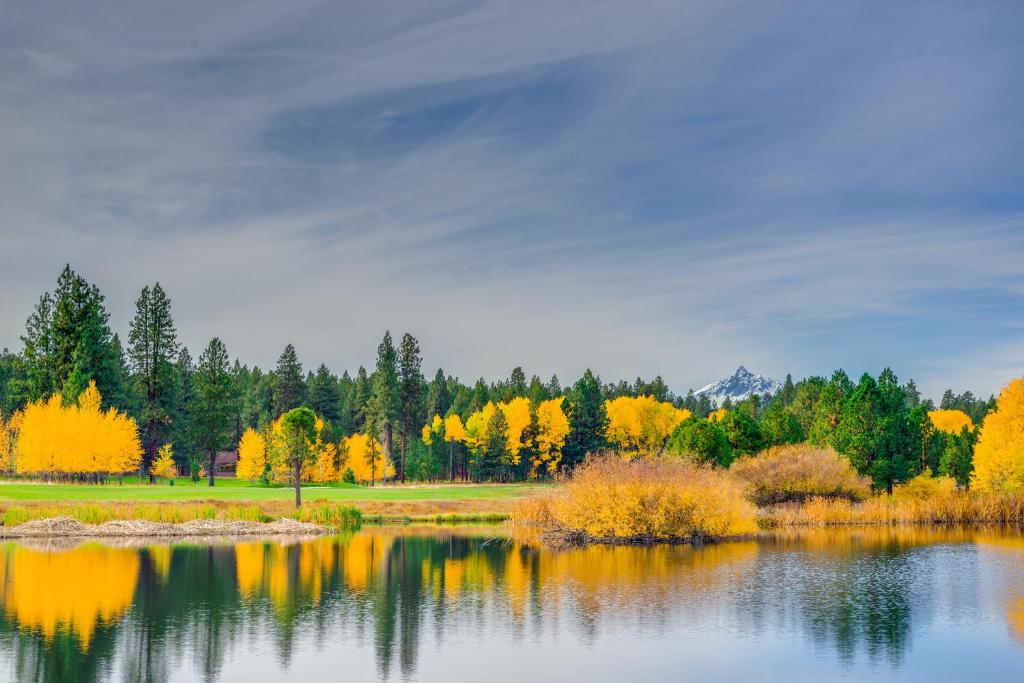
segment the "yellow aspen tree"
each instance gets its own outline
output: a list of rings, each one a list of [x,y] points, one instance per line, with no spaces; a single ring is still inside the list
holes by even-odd
[[[567,417],[562,407],[564,398],[559,398],[543,401],[539,403],[536,410],[538,426],[535,455],[532,459],[530,478],[536,478],[542,470],[549,475],[553,475],[557,470],[561,460],[561,451],[570,430]]]
[[[625,455],[639,454],[648,455],[660,452],[665,442],[676,426],[691,414],[688,410],[677,408],[670,403],[658,401],[651,396],[628,397],[624,396],[605,402],[608,421],[606,436]]]
[[[1024,488],[1024,378],[1010,382],[999,395],[995,410],[987,415],[982,425],[974,454],[974,470],[971,481],[972,488],[984,491],[1003,492],[1017,491]]]
[[[243,434],[240,440],[238,449],[239,459],[236,468],[236,476],[253,482],[262,478],[264,472],[266,460],[266,441],[263,435],[250,427]]]
[[[936,429],[946,433],[959,434],[964,426],[971,430],[974,426],[971,418],[962,411],[958,410],[933,410],[928,413],[930,420]]]
[[[466,436],[464,441],[471,451],[475,453],[483,443],[486,436],[487,426],[497,409],[496,405],[492,402],[488,402],[482,409],[471,414],[467,419],[465,423],[465,432]]]
[[[380,444],[372,437],[365,434],[358,433],[344,439],[345,466],[353,471],[356,481],[360,483],[373,483],[377,480],[390,478],[395,475],[395,469],[389,458],[383,454]]]
[[[522,449],[531,445],[524,442],[523,436],[531,421],[531,412],[529,399],[522,397],[518,397],[509,401],[498,404],[498,408],[503,412],[507,425],[507,439],[510,465],[518,465],[520,461],[520,453]]]
[[[727,415],[729,411],[725,408],[721,408],[710,413],[707,417],[708,421],[717,422],[723,419]]]
[[[459,415],[453,413],[444,419],[444,438],[446,443],[448,443],[449,457],[449,479],[454,482],[455,474],[455,469],[454,452],[456,443],[465,443],[467,439],[467,434],[465,428]]]
[[[177,471],[173,459],[173,452],[171,444],[164,444],[158,451],[155,458],[151,464],[149,472],[152,476],[171,479],[177,476]]]

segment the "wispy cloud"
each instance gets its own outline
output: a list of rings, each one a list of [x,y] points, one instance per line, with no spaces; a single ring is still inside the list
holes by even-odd
[[[741,362],[772,374],[825,372],[835,365],[874,372],[886,363],[935,392],[950,378],[981,393],[993,390],[1015,363],[1024,280],[1024,212],[1019,193],[1024,132],[1014,121],[1024,97],[1015,86],[1022,48],[1011,29],[1023,16],[1015,6],[861,3],[461,2],[444,3],[178,3],[161,7],[107,1],[100,11],[68,2],[6,10],[0,29],[0,222],[4,246],[0,278],[0,344],[16,345],[21,321],[66,260],[102,285],[119,328],[126,327],[136,290],[156,278],[170,288],[183,337],[194,347],[219,334],[241,358],[267,365],[290,340],[308,363],[324,360],[338,369],[369,362],[383,327],[415,330],[432,362],[466,377],[505,374],[512,365],[572,376],[589,364],[608,376],[662,373],[679,390],[704,383]],[[952,359],[984,358],[987,352],[1006,360],[980,365],[976,378]]]

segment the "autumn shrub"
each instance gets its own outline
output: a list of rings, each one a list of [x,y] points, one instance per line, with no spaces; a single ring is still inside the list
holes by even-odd
[[[814,497],[829,498],[840,498],[855,501],[867,498],[870,493],[870,479],[858,475],[848,461],[830,448],[817,448],[807,444],[797,444],[770,448],[756,456],[743,458],[732,464],[730,471],[745,485],[747,494],[751,501],[760,506],[780,503],[804,501]]]
[[[744,498],[742,486],[725,472],[674,458],[662,458],[627,461],[612,454],[587,458],[557,492],[549,496],[530,498],[519,503],[512,511],[513,527],[539,529],[551,540],[587,542],[618,542],[691,541],[712,540],[748,534],[756,530],[756,509]]]
[[[843,499],[812,498],[801,504],[784,505],[772,508],[761,520],[765,526],[837,525],[982,524],[1005,523],[1018,524],[1024,522],[1024,493],[998,493],[958,490],[940,482],[930,493],[925,493],[926,486],[916,484],[909,490],[896,487],[893,495],[876,495],[858,503]]]

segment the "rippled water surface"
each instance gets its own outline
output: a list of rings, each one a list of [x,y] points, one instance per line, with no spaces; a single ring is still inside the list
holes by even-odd
[[[1024,675],[1024,536],[1004,530],[828,530],[701,547],[598,547],[556,552],[511,542],[496,529],[374,528],[343,538],[188,545],[19,543],[0,546],[0,675],[11,680],[80,681],[185,681],[324,680],[517,681],[780,680],[1020,681]]]

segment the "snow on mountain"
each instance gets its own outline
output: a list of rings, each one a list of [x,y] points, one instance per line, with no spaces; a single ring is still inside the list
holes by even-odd
[[[754,394],[763,395],[769,393],[773,394],[779,391],[783,385],[780,381],[752,373],[741,365],[731,377],[709,384],[694,392],[696,397],[706,396],[711,401],[721,406],[725,399],[729,398],[733,403],[740,401]]]

